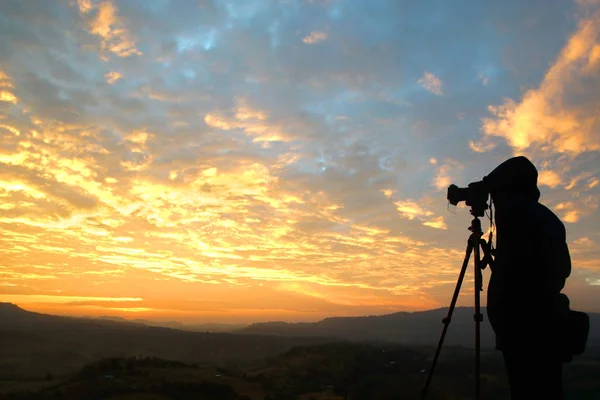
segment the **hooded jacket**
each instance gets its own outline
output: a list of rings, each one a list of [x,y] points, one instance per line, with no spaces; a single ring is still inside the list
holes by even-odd
[[[564,225],[554,213],[539,202],[540,192],[537,186],[538,173],[534,165],[526,157],[515,157],[505,161],[483,179],[490,192],[495,209],[497,234],[496,239],[496,255],[488,288],[487,309],[490,322],[496,334],[496,347],[500,349],[530,347],[536,345],[558,348],[560,318],[569,311],[568,298],[560,293],[571,270],[571,262],[566,240],[566,231]]]

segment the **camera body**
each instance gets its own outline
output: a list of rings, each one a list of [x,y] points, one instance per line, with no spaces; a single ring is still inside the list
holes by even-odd
[[[460,201],[465,201],[466,205],[471,207],[471,214],[476,217],[483,217],[488,208],[487,201],[489,197],[489,189],[484,181],[477,181],[469,184],[468,187],[461,188],[454,184],[449,186],[447,192],[447,199],[451,204],[456,206]]]

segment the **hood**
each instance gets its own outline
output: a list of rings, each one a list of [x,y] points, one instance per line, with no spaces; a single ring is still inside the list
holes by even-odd
[[[530,160],[523,156],[519,156],[508,159],[494,169],[491,173],[484,177],[483,181],[486,185],[492,197],[504,194],[521,193],[534,200],[538,201],[540,197],[540,192],[537,186],[538,173],[536,168]]]

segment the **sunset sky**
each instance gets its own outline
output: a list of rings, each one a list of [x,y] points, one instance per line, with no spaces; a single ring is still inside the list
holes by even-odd
[[[462,186],[480,179],[502,161],[516,154],[528,155],[540,172],[541,201],[564,220],[574,268],[565,291],[576,309],[600,312],[600,0],[537,0],[533,1],[425,0],[122,0],[1,0],[0,9],[0,302],[13,302],[28,310],[65,315],[102,315],[195,322],[311,321],[330,316],[378,314],[448,306],[463,257],[471,218],[466,207],[448,208],[445,189],[452,182]],[[470,272],[459,303],[473,305]]]

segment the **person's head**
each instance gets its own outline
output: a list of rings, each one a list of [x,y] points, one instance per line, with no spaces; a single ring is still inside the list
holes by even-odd
[[[526,157],[518,156],[507,160],[494,169],[491,173],[484,177],[483,181],[486,185],[494,202],[508,196],[517,194],[523,195],[536,201],[540,199],[540,192],[537,186],[538,173],[536,167]]]

